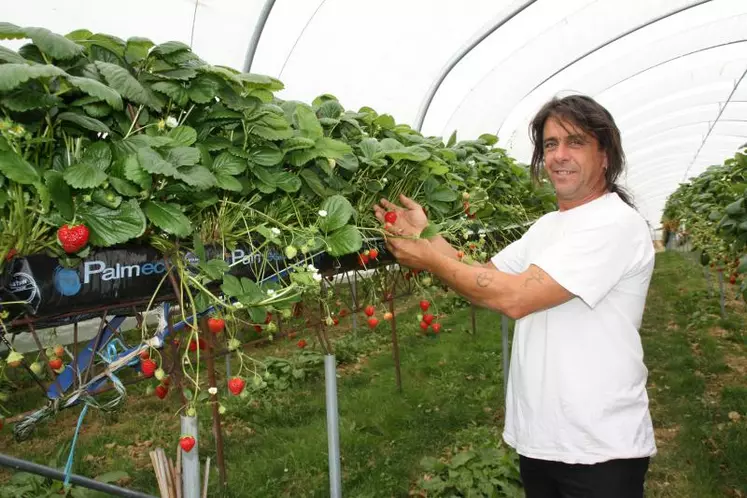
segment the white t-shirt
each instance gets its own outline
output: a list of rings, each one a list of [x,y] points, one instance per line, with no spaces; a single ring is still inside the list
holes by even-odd
[[[531,314],[517,321],[512,348],[503,439],[525,457],[571,463],[592,464],[612,459],[650,456],[657,454],[646,388],[647,374],[639,332],[647,293],[654,265],[653,243],[645,220],[614,193],[609,193],[577,208],[549,213],[532,225],[523,236],[491,259],[500,271],[518,275],[533,264],[541,268],[576,297],[558,306]]]

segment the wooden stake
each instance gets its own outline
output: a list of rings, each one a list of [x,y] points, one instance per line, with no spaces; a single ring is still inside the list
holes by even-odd
[[[209,473],[210,463],[210,456],[208,456],[206,462],[205,467],[204,478],[203,491],[202,498],[207,498],[208,486]]]

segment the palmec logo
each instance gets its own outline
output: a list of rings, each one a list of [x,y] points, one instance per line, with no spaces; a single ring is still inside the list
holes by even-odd
[[[137,278],[143,276],[164,274],[167,268],[163,262],[151,262],[129,265],[119,263],[109,267],[105,261],[95,260],[84,262],[82,280],[78,271],[70,268],[59,267],[55,270],[54,277],[55,289],[64,296],[72,296],[78,294],[81,290],[83,285],[89,284],[99,277],[101,281],[110,281]]]
[[[40,294],[38,286],[34,278],[29,274],[25,272],[18,272],[13,275],[9,284],[10,291],[21,300],[35,308],[38,304],[40,299]]]

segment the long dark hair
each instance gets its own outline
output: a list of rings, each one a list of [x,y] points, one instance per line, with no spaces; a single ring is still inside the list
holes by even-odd
[[[585,132],[595,137],[607,156],[607,168],[605,172],[606,186],[609,191],[617,193],[624,202],[635,208],[631,194],[616,182],[623,171],[625,166],[625,157],[622,147],[619,130],[611,114],[602,106],[592,98],[584,95],[573,95],[562,98],[554,98],[545,104],[536,115],[530,125],[530,134],[534,147],[530,168],[531,177],[538,182],[544,170],[543,130],[546,120],[551,117],[570,122]]]

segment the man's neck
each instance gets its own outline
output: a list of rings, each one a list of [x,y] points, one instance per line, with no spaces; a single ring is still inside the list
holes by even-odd
[[[604,189],[596,191],[581,199],[565,200],[559,200],[558,205],[559,211],[566,211],[580,206],[586,204],[599,198],[610,192],[605,187]]]

